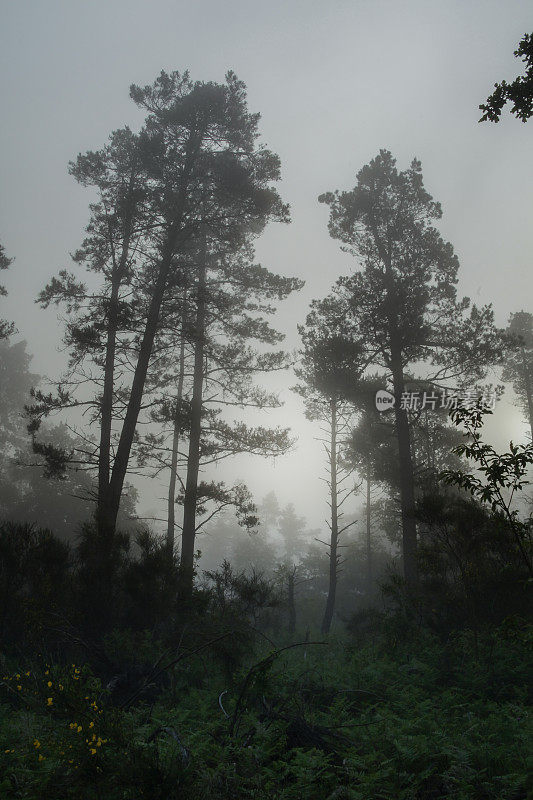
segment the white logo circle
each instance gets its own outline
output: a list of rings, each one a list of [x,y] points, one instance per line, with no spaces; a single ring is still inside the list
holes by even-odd
[[[394,407],[395,403],[395,397],[391,392],[381,389],[376,392],[375,399],[375,405],[377,410],[381,412],[386,411]]]

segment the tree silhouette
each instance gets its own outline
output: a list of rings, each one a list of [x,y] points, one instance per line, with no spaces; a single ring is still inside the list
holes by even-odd
[[[14,323],[3,320],[0,320],[0,340],[7,338],[15,331]],[[14,259],[7,258],[4,248],[0,243],[0,270],[4,270],[8,268]],[[7,292],[4,286],[0,284],[0,296],[5,296]]]
[[[353,413],[352,397],[356,390],[356,386],[371,358],[366,351],[363,341],[352,332],[346,330],[341,304],[330,297],[323,301],[314,301],[305,325],[298,327],[303,343],[301,366],[295,372],[301,383],[294,388],[304,399],[307,418],[320,424],[320,434],[317,438],[323,444],[327,459],[327,475],[325,481],[328,488],[330,513],[327,523],[330,531],[328,546],[329,550],[329,581],[328,596],[322,624],[322,633],[329,633],[334,613],[338,573],[341,560],[339,554],[339,537],[354,522],[338,525],[342,515],[341,509],[353,490],[348,482],[350,471],[340,458],[350,427],[350,418]]]
[[[402,515],[404,572],[407,582],[417,582],[417,538],[415,516],[415,486],[411,435],[407,409],[404,403],[407,373],[410,366],[424,362],[432,366],[430,381],[439,384],[446,380],[475,379],[483,374],[487,363],[494,359],[498,341],[494,331],[492,308],[473,308],[468,316],[469,300],[455,297],[459,263],[451,245],[443,240],[431,223],[443,215],[440,207],[424,188],[420,162],[415,159],[409,168],[400,173],[390,152],[382,149],[378,156],[358,172],[356,186],[350,191],[323,194],[319,199],[330,207],[329,232],[361,263],[361,270],[338,281],[334,294],[344,305],[344,325],[348,333],[355,328],[367,337],[369,347],[374,348],[373,364],[386,371],[391,379],[396,400],[394,411],[398,451]]]
[[[505,80],[495,84],[495,91],[488,97],[486,104],[482,104],[478,107],[484,112],[479,122],[486,121],[499,122],[502,111],[507,102],[512,102],[511,113],[525,123],[533,114],[533,33],[524,35],[517,49],[514,53],[515,57],[521,58],[526,66],[525,75],[519,76],[509,84]]]
[[[225,84],[193,82],[187,73],[162,73],[151,87],[131,86],[131,97],[148,115],[139,136],[125,129],[112,136],[108,149],[80,156],[71,170],[77,179],[98,189],[99,201],[93,208],[87,239],[77,260],[102,277],[102,284],[94,294],[64,271],[41,294],[40,303],[61,302],[74,316],[67,328],[67,340],[76,374],[67,390],[60,386],[57,397],[38,395],[30,412],[35,417],[34,434],[41,416],[71,405],[92,404],[94,421],[100,428],[99,442],[88,454],[99,468],[97,519],[101,536],[114,532],[120,500],[146,392],[151,388],[152,369],[166,301],[174,295],[182,296],[182,262],[180,257],[204,237],[235,247],[243,241],[243,230],[257,236],[270,218],[286,220],[288,212],[271,183],[279,178],[279,158],[257,143],[259,115],[248,112],[244,84],[228,72]],[[191,267],[199,315],[202,302],[202,259],[196,259]],[[198,420],[201,376],[195,371],[191,402]],[[72,393],[92,383],[97,385],[93,399],[73,398]],[[87,359],[99,369],[95,372],[85,370]],[[196,441],[198,424],[196,420],[190,432]],[[190,502],[186,500],[188,520],[191,516]],[[50,458],[62,455],[45,450]]]

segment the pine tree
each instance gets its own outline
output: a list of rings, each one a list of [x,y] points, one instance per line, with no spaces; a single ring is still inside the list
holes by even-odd
[[[276,309],[275,303],[303,285],[301,281],[276,275],[253,262],[253,248],[247,234],[237,249],[231,250],[206,235],[198,244],[196,281],[188,291],[187,321],[179,347],[181,399],[174,402],[166,387],[159,407],[151,416],[164,425],[172,421],[173,409],[181,408],[179,426],[188,439],[187,451],[178,455],[175,434],[170,454],[165,433],[147,436],[143,450],[143,464],[150,457],[159,465],[170,466],[169,505],[175,488],[174,476],[179,464],[181,491],[176,498],[184,507],[182,539],[182,578],[190,589],[195,550],[194,541],[196,533],[215,513],[230,504],[235,506],[238,518],[245,527],[251,527],[255,519],[255,509],[242,485],[227,488],[221,483],[200,481],[200,473],[211,465],[238,454],[281,455],[291,446],[291,440],[287,429],[250,426],[238,420],[229,420],[227,414],[244,408],[267,409],[281,405],[276,395],[262,389],[256,382],[257,376],[288,367],[290,356],[275,348],[284,338],[266,320]],[[200,506],[205,514],[208,500],[212,507],[202,521],[196,522]]]
[[[191,243],[203,235],[235,248],[245,229],[258,234],[270,218],[287,219],[287,210],[271,184],[279,178],[279,158],[257,144],[259,115],[248,113],[244,85],[230,72],[224,84],[193,82],[187,73],[161,74],[152,87],[130,87],[133,100],[149,114],[138,136],[126,130],[113,135],[108,149],[80,157],[71,170],[78,179],[97,187],[99,194],[79,260],[102,277],[102,285],[93,293],[66,272],[50,284],[40,296],[41,303],[64,302],[74,319],[66,331],[75,372],[67,389],[61,387],[56,397],[38,395],[31,412],[37,418],[53,410],[86,403],[94,408],[93,421],[100,426],[99,444],[89,447],[88,458],[98,462],[99,479],[97,517],[100,534],[103,538],[113,533],[139,419],[147,390],[151,389],[151,372],[165,301],[180,291],[181,255],[189,252]],[[85,383],[96,383],[97,393],[90,400],[73,397]],[[89,378],[83,367],[88,358],[101,370]],[[201,295],[201,267],[195,278],[198,299]]]
[[[415,483],[411,434],[407,410],[405,406],[406,376],[413,365],[423,363],[432,366],[428,381],[438,384],[447,380],[476,379],[483,375],[488,363],[496,358],[498,340],[493,327],[493,315],[490,307],[469,309],[469,299],[457,300],[456,287],[459,263],[451,245],[443,240],[431,223],[441,217],[441,209],[424,188],[420,162],[414,159],[409,169],[399,172],[391,153],[384,150],[358,172],[356,186],[350,191],[323,194],[319,199],[330,207],[329,232],[360,262],[361,270],[339,280],[334,294],[343,305],[347,332],[354,328],[364,333],[375,354],[372,363],[390,375],[395,397],[395,425],[398,447],[401,504],[404,572],[406,580],[412,584],[417,583],[417,535],[415,517]]]
[[[300,326],[299,330],[303,343],[301,366],[295,372],[301,383],[294,389],[303,397],[308,419],[320,423],[320,434],[318,438],[323,444],[328,462],[326,483],[328,487],[330,516],[327,522],[330,532],[328,545],[329,553],[329,580],[328,595],[322,623],[322,632],[328,634],[334,614],[338,574],[341,561],[339,553],[341,535],[353,522],[342,525],[342,507],[353,491],[349,483],[350,472],[340,458],[350,429],[350,419],[353,413],[352,395],[369,362],[369,356],[361,339],[344,327],[343,305],[328,297],[325,301],[314,301],[305,326]]]

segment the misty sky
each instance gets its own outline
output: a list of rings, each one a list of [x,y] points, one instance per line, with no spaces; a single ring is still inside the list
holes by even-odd
[[[498,325],[505,324],[511,311],[532,309],[533,121],[525,125],[505,112],[500,124],[478,124],[480,103],[485,101],[495,81],[514,78],[522,66],[512,55],[524,33],[533,31],[533,4],[524,0],[387,1],[377,0],[202,2],[119,0],[84,2],[77,0],[13,0],[1,2],[0,48],[2,89],[0,237],[8,255],[16,259],[9,272],[1,275],[10,297],[1,299],[0,317],[14,319],[33,356],[32,371],[58,377],[66,356],[58,351],[61,331],[54,308],[44,312],[33,303],[39,291],[60,268],[70,267],[69,255],[82,241],[91,195],[68,175],[66,164],[80,152],[101,147],[114,128],[140,126],[142,116],[127,95],[130,83],[150,84],[161,70],[189,69],[193,79],[222,81],[230,68],[247,84],[250,110],[261,112],[262,139],[281,157],[283,179],[279,191],[292,208],[291,226],[272,225],[258,243],[259,261],[275,272],[305,278],[306,288],[284,304],[277,319],[291,349],[297,346],[296,324],[304,320],[310,299],[325,295],[336,278],[354,266],[327,232],[328,209],[316,202],[322,191],[353,188],[357,171],[384,147],[390,149],[403,170],[415,156],[421,159],[426,187],[443,206],[442,235],[453,244],[461,262],[459,291],[479,304],[494,303]],[[316,526],[327,513],[317,472],[321,457],[312,426],[303,421],[300,403],[289,391],[294,376],[276,380],[287,406],[261,423],[291,424],[300,440],[295,453],[274,463],[248,459],[218,470],[217,479],[245,477],[258,499],[274,488],[282,503],[292,502]],[[526,431],[509,397],[504,399],[490,428],[498,446]],[[146,491],[141,509],[157,509],[155,498],[165,495],[163,485]]]

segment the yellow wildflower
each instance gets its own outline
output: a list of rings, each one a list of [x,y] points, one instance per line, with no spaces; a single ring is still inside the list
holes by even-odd
[[[82,731],[82,727],[80,724],[77,728],[77,732],[80,733]]]
[[[22,690],[22,686],[21,685],[17,685],[17,690],[21,691]]]
[[[47,683],[48,688],[51,688],[52,687],[52,683],[53,682],[49,681]]]
[[[45,760],[45,758],[41,753],[38,758],[39,763],[40,762],[44,760]]]
[[[95,755],[96,753],[97,752],[95,748],[91,748],[90,751],[91,755]]]
[[[41,745],[40,744],[39,740],[35,739],[33,744],[36,749],[40,748]]]
[[[94,723],[92,720],[89,725],[89,727],[90,729],[94,727]]]
[[[52,706],[53,702],[53,699],[50,697],[48,697],[47,700],[47,706]]]

